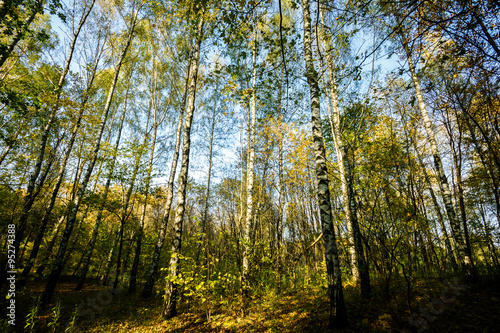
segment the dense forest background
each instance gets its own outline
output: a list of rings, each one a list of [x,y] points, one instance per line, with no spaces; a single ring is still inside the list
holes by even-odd
[[[445,331],[489,332],[498,328],[500,219],[500,2],[467,0],[408,1],[210,0],[164,1],[126,0],[13,0],[0,2],[0,217],[2,326],[9,332],[149,331],[196,332],[235,331],[257,332],[346,330],[354,332]],[[7,306],[15,301],[15,327]]]

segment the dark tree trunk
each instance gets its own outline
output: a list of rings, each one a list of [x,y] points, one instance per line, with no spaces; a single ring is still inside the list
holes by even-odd
[[[105,128],[109,113],[110,108],[116,85],[118,81],[120,70],[132,40],[137,21],[138,11],[134,15],[125,46],[122,51],[119,61],[115,70],[115,74],[108,94],[106,103],[97,134],[92,153],[90,162],[85,172],[85,174],[77,193],[76,198],[71,208],[67,221],[65,230],[62,237],[55,264],[52,270],[41,298],[41,302],[42,306],[47,306],[51,299],[61,273],[63,269],[63,261],[65,253],[76,219],[80,204],[84,196],[86,188],[95,165],[100,148],[101,141]]]

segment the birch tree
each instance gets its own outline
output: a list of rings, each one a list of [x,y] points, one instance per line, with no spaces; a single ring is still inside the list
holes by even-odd
[[[420,83],[409,47],[407,38],[401,32],[400,39],[407,58],[410,74],[415,90],[416,97],[424,124],[433,157],[435,167],[438,174],[438,178],[442,197],[451,227],[452,235],[455,241],[458,251],[459,260],[466,275],[472,277],[474,268],[471,255],[467,250],[467,248],[460,223],[456,215],[452,200],[448,179],[445,173],[440,153],[438,149],[432,122],[428,114],[423,96],[421,90]]]
[[[125,93],[123,110],[119,120],[118,131],[113,149],[111,153],[111,159],[108,171],[108,175],[103,190],[100,207],[99,207],[91,238],[88,246],[85,252],[85,255],[83,263],[83,267],[75,290],[81,290],[83,287],[90,264],[91,258],[99,232],[102,219],[111,184],[115,170],[121,138],[127,111],[127,104],[130,87],[130,79],[133,73],[133,69],[129,69],[126,92]]]
[[[241,284],[241,291],[243,303],[243,311],[245,311],[248,298],[248,294],[250,287],[248,279],[249,272],[251,268],[249,260],[251,248],[251,235],[255,217],[254,199],[255,193],[254,187],[255,177],[255,170],[256,122],[256,107],[257,99],[256,95],[257,73],[257,22],[254,22],[254,30],[252,33],[252,40],[251,44],[252,52],[252,80],[251,97],[249,113],[248,140],[247,174],[246,181],[246,214],[243,226],[243,248],[242,261]]]
[[[174,150],[167,188],[165,208],[165,214],[161,221],[160,228],[154,250],[145,285],[141,295],[144,299],[150,297],[157,277],[157,272],[159,264],[161,252],[164,244],[168,223],[170,216],[170,212],[173,200],[174,184],[182,137],[181,138],[184,119],[184,115],[187,104],[187,96],[188,98],[191,68],[194,64],[194,54],[189,56],[185,83],[185,87],[180,109],[178,122],[176,130]]]
[[[196,41],[194,45],[193,56],[193,64],[190,68],[189,79],[190,84],[189,88],[186,111],[186,118],[184,124],[183,140],[181,169],[179,175],[179,181],[177,197],[177,207],[174,222],[174,237],[172,242],[171,257],[165,292],[165,296],[163,304],[162,314],[165,319],[171,318],[177,314],[176,308],[178,293],[178,285],[176,280],[179,274],[180,264],[180,254],[182,235],[183,220],[184,216],[186,199],[186,191],[188,176],[190,146],[191,140],[190,136],[195,106],[196,87],[198,76],[198,70],[200,58],[200,50],[203,38],[204,14],[203,9],[199,8],[195,11],[195,19],[197,22],[197,27],[194,34]]]
[[[333,140],[337,157],[341,185],[344,210],[345,217],[346,217],[349,241],[349,247],[351,258],[351,265],[354,281],[357,285],[361,287],[361,294],[365,297],[369,297],[371,293],[371,288],[368,264],[365,258],[360,229],[357,216],[357,212],[353,186],[354,181],[346,147],[343,142],[341,131],[340,115],[337,84],[334,65],[332,57],[331,43],[328,39],[323,27],[321,30],[322,43],[325,50],[325,58],[328,71],[328,87],[331,103],[331,115],[329,114]],[[320,9],[321,24],[324,26],[324,14],[322,9]]]
[[[128,28],[126,41],[115,69],[115,74],[108,93],[97,135],[94,144],[90,163],[85,171],[84,177],[79,187],[75,201],[72,206],[66,223],[66,227],[63,234],[53,268],[51,272],[45,289],[41,298],[41,304],[47,306],[51,299],[58,281],[63,269],[63,261],[66,250],[76,219],[80,204],[84,196],[86,188],[95,165],[100,148],[101,140],[108,118],[110,108],[117,82],[118,82],[121,67],[126,56],[134,35],[134,31],[138,21],[138,17],[140,10],[145,3],[139,4],[134,3],[131,21]]]
[[[325,257],[327,269],[328,293],[330,299],[329,322],[329,327],[341,328],[347,325],[347,316],[344,302],[342,282],[336,237],[332,219],[331,204],[328,174],[326,163],[326,155],[321,127],[321,119],[319,97],[320,99],[320,92],[317,73],[314,66],[311,42],[311,21],[309,4],[309,0],[302,0],[303,24],[303,33],[304,53],[306,68],[306,76],[310,91],[312,121],[312,131],[315,161],[316,167],[317,195],[324,241],[325,251]]]
[[[96,51],[92,67],[90,71],[87,86],[84,90],[77,117],[71,133],[71,136],[66,148],[65,154],[61,163],[54,187],[52,191],[51,197],[35,239],[29,260],[22,273],[22,279],[26,279],[28,276],[35,262],[49,219],[56,202],[56,200],[66,172],[66,168],[77,136],[79,132],[88,101],[92,94],[92,90],[94,87],[94,81],[96,77],[99,64],[103,51],[104,42],[99,35],[96,47]],[[106,39],[107,32],[103,31],[102,39]]]
[[[138,229],[136,249],[132,268],[130,273],[129,292],[135,292],[137,283],[137,275],[142,246],[142,241],[144,234],[144,229],[150,184],[152,176],[153,164],[155,153],[155,148],[157,140],[157,133],[160,120],[158,114],[159,103],[158,80],[157,76],[156,53],[153,52],[152,60],[153,64],[152,73],[151,102],[153,110],[153,121],[152,128],[153,132],[150,147],[150,154],[146,172],[145,186],[144,201]],[[134,168],[133,182],[135,182],[135,176],[139,166],[137,162],[135,169]],[[145,146],[146,142],[144,142],[143,147]],[[132,189],[133,184],[132,182],[131,187]]]
[[[60,101],[63,87],[72,62],[74,52],[79,35],[96,1],[92,0],[88,8],[85,5],[85,9],[74,31],[65,64],[59,78],[57,85],[54,90],[55,96],[55,101],[53,105],[49,106],[49,112],[48,119],[43,129],[40,143],[38,149],[38,153],[27,186],[26,194],[24,200],[23,209],[16,227],[16,236],[14,244],[14,249],[16,256],[19,251],[20,242],[24,239],[24,234],[29,213],[35,201],[38,191],[36,191],[36,182],[39,182],[38,186],[42,186],[44,177],[43,175],[39,178],[44,160],[47,142],[58,112],[60,107]],[[36,15],[41,11],[43,2],[38,0],[26,25],[29,25]],[[2,264],[0,278],[0,282],[2,285],[6,277],[6,260]],[[2,57],[0,60],[0,68],[6,58]],[[12,45],[12,49],[9,47],[10,52],[14,49]],[[21,37],[15,36],[14,40]]]

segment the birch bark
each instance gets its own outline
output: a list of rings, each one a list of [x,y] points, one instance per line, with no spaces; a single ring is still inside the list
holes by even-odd
[[[169,178],[166,195],[165,214],[161,223],[157,241],[155,247],[152,258],[152,261],[148,271],[148,274],[144,288],[141,295],[143,298],[147,298],[151,296],[154,285],[157,278],[157,272],[162,248],[163,248],[167,227],[170,216],[170,211],[173,200],[173,190],[180,149],[182,129],[187,100],[187,97],[189,89],[189,81],[193,59],[191,55],[188,61],[188,65],[185,85],[185,89],[181,106],[176,134],[175,146]]]
[[[472,260],[468,253],[463,234],[461,229],[460,222],[457,218],[453,205],[451,193],[448,181],[437,145],[434,130],[432,126],[432,122],[428,114],[421,90],[420,83],[417,75],[415,66],[406,40],[404,36],[400,35],[403,48],[406,54],[412,81],[414,85],[418,105],[424,124],[433,157],[434,163],[438,176],[442,198],[444,202],[446,211],[449,219],[453,238],[455,242],[458,252],[457,252],[460,263],[464,272],[467,276],[472,277],[474,268]]]
[[[256,117],[256,84],[257,76],[256,57],[257,59],[256,33],[254,33],[252,49],[252,61],[253,65],[251,103],[249,116],[250,120],[248,136],[248,148],[247,171],[247,177],[246,190],[247,194],[246,211],[246,217],[243,228],[243,247],[242,262],[241,285],[241,292],[243,300],[243,309],[247,308],[245,303],[247,299],[249,287],[248,276],[250,268],[249,264],[250,248],[252,225],[254,218],[254,183],[255,145]]]
[[[337,84],[331,54],[331,50],[327,48],[330,44],[323,29],[321,29],[321,37],[326,56],[329,78],[328,82],[332,108],[331,109],[330,122],[332,130],[332,135],[337,157],[339,172],[341,183],[344,212],[346,217],[349,240],[349,250],[351,258],[351,267],[355,284],[361,288],[361,293],[363,297],[370,297],[371,292],[371,288],[369,272],[369,267],[365,257],[359,225],[355,200],[351,165],[348,158],[347,149],[343,142],[340,127],[340,113],[337,89]],[[323,11],[320,10],[321,22],[324,27]]]
[[[327,271],[328,293],[330,299],[329,320],[329,327],[341,328],[347,326],[347,317],[343,294],[342,282],[336,237],[332,217],[329,184],[329,180],[326,163],[326,155],[321,127],[320,102],[319,104],[320,92],[318,81],[318,75],[315,69],[312,55],[311,28],[311,21],[309,4],[309,0],[302,0],[304,40],[304,51],[307,81],[310,89],[313,143],[316,167],[316,173],[318,193],[318,202],[323,233],[325,252],[325,258]]]
[[[95,0],[93,0],[88,10],[82,16],[76,29],[73,33],[72,40],[63,70],[59,78],[58,84],[55,90],[55,101],[50,110],[48,120],[43,129],[37,157],[27,185],[27,189],[22,211],[16,227],[16,236],[14,244],[14,249],[16,257],[19,250],[19,246],[23,238],[27,224],[28,217],[38,192],[36,189],[36,183],[39,177],[44,159],[47,142],[60,105],[60,99],[62,92],[62,88],[65,82],[66,77],[69,71],[79,34],[85,22],[93,7]],[[7,259],[2,262],[0,277],[0,288],[6,277],[6,269]],[[38,12],[43,9],[43,2],[38,0],[36,6],[41,8],[36,9],[26,24],[26,29]],[[0,59],[0,68],[6,59],[6,58]],[[43,180],[39,180],[39,188],[43,184]],[[14,40],[18,37],[17,35]]]
[[[191,138],[190,139],[192,121],[195,109],[196,86],[197,82],[201,44],[203,39],[203,32],[204,18],[200,17],[196,33],[196,41],[194,49],[194,63],[190,71],[189,77],[189,90],[183,136],[182,159],[177,197],[177,206],[174,224],[174,235],[172,244],[171,257],[169,269],[169,274],[166,285],[164,302],[162,312],[163,317],[169,319],[176,315],[177,293],[178,295],[177,285],[175,281],[179,274],[181,244],[183,223],[185,208],[186,191],[188,178],[189,158]]]
[[[112,100],[123,62],[127,53],[133,37],[139,11],[142,6],[133,14],[131,25],[129,29],[126,43],[123,49],[118,63],[115,70],[115,74],[109,91],[94,145],[89,164],[85,172],[84,177],[77,193],[76,197],[69,214],[54,266],[52,270],[41,298],[41,304],[46,307],[51,299],[61,273],[62,273],[65,253],[76,219],[80,204],[83,198],[100,150],[101,139],[104,132],[107,121]]]

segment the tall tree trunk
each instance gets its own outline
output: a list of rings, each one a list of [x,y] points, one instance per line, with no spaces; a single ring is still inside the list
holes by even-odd
[[[481,147],[478,142],[475,132],[470,121],[470,117],[468,113],[464,111],[464,116],[463,118],[466,124],[470,134],[475,150],[479,157],[491,181],[492,189],[494,194],[496,207],[496,213],[497,221],[500,227],[500,187],[498,183],[497,177],[495,177],[495,173],[492,167],[491,163],[487,163],[486,158],[483,152]],[[461,105],[462,109],[464,107]]]
[[[282,286],[283,265],[281,251],[282,253],[281,245],[283,234],[284,214],[285,194],[283,169],[284,169],[283,157],[284,153],[284,140],[283,127],[284,115],[282,112],[282,80],[280,80],[278,96],[278,131],[277,135],[279,140],[278,147],[278,179],[279,183],[278,204],[278,214],[276,230],[276,262],[277,284],[277,290],[281,294]]]
[[[482,201],[479,206],[479,210],[484,230],[485,230],[485,235],[489,252],[492,259],[493,264],[497,267],[500,265],[499,262],[495,245],[488,225],[486,221],[486,216],[484,208]]]
[[[51,299],[60,275],[63,269],[63,259],[81,202],[84,196],[87,185],[89,181],[99,153],[102,135],[103,135],[108,117],[110,108],[116,85],[118,81],[120,70],[132,40],[140,7],[133,15],[130,29],[129,29],[126,43],[122,51],[119,61],[115,70],[115,74],[109,91],[96,138],[91,156],[90,161],[79,189],[75,200],[71,208],[56,259],[56,262],[47,282],[47,284],[41,298],[41,304],[46,307]]]
[[[45,251],[45,255],[44,256],[40,262],[40,264],[37,269],[35,274],[40,276],[43,272],[47,265],[50,260],[53,248],[56,242],[57,238],[57,236],[66,216],[67,215],[62,215],[59,219],[54,228],[52,235],[52,237],[47,246]]]
[[[107,285],[107,282],[109,274],[111,270],[112,264],[112,260],[115,248],[117,247],[119,239],[119,230],[117,227],[114,233],[115,234],[114,241],[107,258],[104,274],[101,276],[100,281],[103,286]]]
[[[180,262],[179,258],[181,246],[181,242],[183,222],[185,207],[186,192],[188,177],[191,126],[195,109],[195,98],[199,64],[200,50],[203,37],[203,29],[204,19],[200,16],[196,33],[196,40],[193,57],[194,63],[190,69],[189,78],[190,85],[189,89],[185,123],[184,124],[182,159],[179,181],[177,199],[177,206],[174,224],[174,236],[172,244],[171,255],[169,270],[169,275],[167,279],[165,295],[162,312],[163,317],[167,318],[171,318],[176,315],[177,293],[178,295],[177,284],[173,281],[179,274]]]
[[[89,209],[88,205],[81,218],[75,222],[75,226],[77,226],[77,229],[65,254],[63,261],[63,266],[67,265],[66,264],[69,260],[75,247],[76,247],[78,239],[80,236],[84,222],[88,214]],[[83,253],[86,250],[84,249]]]
[[[71,278],[74,279],[83,262],[85,255],[85,253],[89,245],[90,244],[86,244],[86,245],[80,256],[80,259],[79,259],[77,264],[73,271],[72,275],[71,273]]]
[[[193,64],[193,56],[190,56],[188,60],[188,65],[185,84],[185,89],[181,106],[176,134],[175,147],[172,161],[166,195],[165,214],[161,223],[158,237],[153,254],[151,263],[145,285],[141,295],[143,298],[147,298],[151,296],[154,285],[157,278],[157,273],[161,252],[164,242],[173,199],[173,189],[179,154],[180,149],[182,128],[186,106],[189,87],[189,79],[191,68]]]
[[[245,212],[245,204],[244,200],[245,190],[245,185],[244,187],[245,180],[244,163],[246,154],[243,143],[244,141],[244,135],[243,131],[244,125],[244,118],[239,116],[239,123],[240,154],[240,170],[239,203],[238,221],[234,223],[235,228],[232,231],[232,235],[235,239],[235,242],[237,254],[236,258],[238,267],[242,267],[241,263],[242,259],[241,243],[242,235],[241,236],[242,230],[243,220]]]
[[[125,273],[127,269],[128,263],[135,241],[135,237],[134,237],[136,234],[134,230],[133,229],[130,233],[130,235],[128,241],[129,246],[128,247],[127,252],[124,257],[124,262],[122,266],[121,274],[125,274]]]
[[[217,112],[217,104],[219,84],[219,76],[217,76],[215,89],[214,94],[214,101],[212,113],[212,119],[210,135],[209,144],[209,157],[208,170],[205,199],[204,208],[201,223],[201,235],[198,243],[195,261],[197,264],[199,261],[199,256],[204,237],[206,240],[206,227],[208,216],[211,179],[213,147],[214,134],[216,121]],[[217,66],[217,62],[214,69],[217,70]]]
[[[109,168],[108,176],[103,191],[101,201],[89,245],[86,250],[85,257],[82,270],[79,277],[75,290],[78,291],[82,289],[85,282],[86,276],[90,265],[92,253],[96,243],[103,214],[110,188],[118,155],[118,151],[120,144],[123,127],[127,110],[127,104],[130,85],[130,79],[133,72],[131,69],[130,72],[124,99],[124,105],[122,113],[120,117],[118,131],[113,151],[112,152],[112,159]]]
[[[455,168],[456,174],[456,180],[458,192],[458,204],[460,212],[461,219],[464,230],[464,235],[467,253],[472,259],[472,251],[470,243],[468,228],[467,223],[467,218],[465,206],[465,200],[463,187],[462,174],[462,129],[457,118],[458,132],[458,141],[456,145],[453,137],[453,131],[450,125],[446,125],[446,126],[450,140],[450,146],[452,154],[453,162]],[[450,124],[450,120],[448,116],[448,120],[447,124]]]
[[[144,201],[143,208],[138,229],[136,249],[133,263],[130,275],[129,286],[129,292],[135,292],[137,287],[137,275],[141,251],[144,228],[148,197],[152,172],[155,148],[157,137],[157,130],[159,125],[158,120],[158,110],[157,93],[156,70],[153,62],[154,78],[153,97],[152,101],[154,110],[153,129],[153,134],[148,165],[146,173]],[[135,173],[136,175],[139,165],[137,163]],[[145,146],[146,142],[145,140],[143,147]],[[145,139],[146,141],[146,134]],[[134,181],[135,183],[135,176]]]
[[[35,199],[38,192],[35,188],[37,179],[39,177],[44,159],[47,142],[60,105],[60,99],[62,92],[62,88],[65,82],[65,79],[69,71],[78,36],[87,18],[90,13],[95,2],[94,0],[89,9],[85,12],[81,18],[77,28],[74,32],[68,55],[62,72],[59,78],[58,84],[55,90],[55,103],[51,107],[47,123],[43,129],[40,144],[38,148],[39,150],[28,184],[23,207],[16,229],[16,236],[14,244],[14,249],[16,258],[27,224],[27,220]],[[36,8],[25,25],[26,29],[34,18],[37,13],[43,10],[43,1],[38,0],[36,4]],[[6,268],[7,260],[2,262],[0,277],[0,288],[6,277]],[[0,56],[0,68],[7,58]],[[44,182],[40,180],[38,186],[40,189]],[[17,35],[14,40],[19,37]]]
[[[34,264],[48,223],[58,195],[60,187],[64,179],[67,164],[69,160],[76,137],[78,133],[86,106],[91,93],[100,57],[100,53],[96,58],[87,87],[83,96],[83,100],[81,101],[78,115],[75,123],[73,127],[71,136],[67,146],[66,151],[57,176],[54,188],[53,188],[49,204],[46,209],[44,216],[41,223],[30,254],[30,258],[21,275],[20,283],[24,284]]]
[[[451,193],[447,177],[445,173],[435,137],[435,135],[430,118],[427,112],[425,103],[421,91],[420,84],[413,61],[412,56],[407,44],[405,37],[401,36],[402,44],[406,54],[412,80],[414,85],[419,108],[422,116],[427,134],[428,140],[430,144],[435,166],[438,176],[441,193],[449,220],[454,240],[458,250],[458,255],[463,271],[467,276],[472,278],[474,275],[474,268],[472,259],[468,253],[467,248],[461,228],[460,222],[457,218],[453,205]]]
[[[317,185],[318,191],[318,202],[322,226],[325,249],[325,258],[327,271],[328,289],[328,294],[330,299],[329,322],[329,327],[341,328],[347,326],[347,315],[344,301],[340,265],[335,232],[332,217],[328,174],[326,162],[326,155],[321,127],[320,102],[319,104],[320,92],[318,81],[318,75],[315,69],[312,55],[311,36],[311,21],[309,4],[309,0],[302,0],[304,40],[304,52],[306,68],[306,74],[310,92],[312,120],[312,130],[316,170]]]
[[[129,215],[128,215],[126,210],[125,209],[122,213],[121,220],[120,218],[119,234],[118,238],[119,242],[118,247],[118,253],[116,263],[115,278],[113,282],[113,291],[115,291],[117,287],[121,270],[121,261],[123,246],[123,240],[125,225],[126,220],[127,220]]]
[[[254,172],[255,164],[255,148],[256,142],[255,138],[256,124],[256,93],[257,71],[257,66],[256,62],[257,58],[257,28],[255,27],[252,44],[252,62],[253,66],[252,81],[251,103],[250,107],[248,137],[247,179],[246,184],[246,217],[243,228],[243,251],[242,260],[241,283],[242,308],[244,313],[247,306],[248,298],[248,294],[250,287],[248,279],[250,269],[249,262],[252,227],[254,219],[254,184],[255,176]]]
[[[446,227],[444,221],[438,201],[435,194],[428,174],[425,166],[421,158],[420,154],[418,154],[419,163],[423,171],[425,180],[430,193],[431,197],[438,219],[444,238],[445,247],[447,251],[451,264],[454,269],[459,268],[456,262],[454,253]]]
[[[340,113],[338,100],[337,87],[333,61],[331,55],[330,44],[327,39],[325,33],[322,28],[321,37],[325,53],[329,76],[329,91],[332,104],[330,122],[332,130],[332,135],[338,161],[339,173],[341,182],[344,211],[346,219],[349,238],[349,247],[351,258],[351,265],[354,281],[361,289],[361,293],[363,297],[370,297],[371,292],[371,288],[368,263],[365,258],[361,235],[357,215],[356,203],[354,195],[352,171],[347,152],[347,148],[344,144],[341,136]],[[324,26],[323,10],[321,8],[320,13],[322,26]]]
[[[127,222],[128,218],[133,212],[134,204],[132,204],[132,207],[129,213],[128,209],[136,178],[138,171],[138,167],[133,174],[132,178],[131,183],[127,192],[124,205],[122,210],[122,214],[120,219],[119,236],[119,241],[117,261],[115,274],[115,278],[113,284],[113,292],[117,288],[119,280],[120,275],[122,271],[122,262],[123,242],[123,237],[125,230],[125,223]]]

